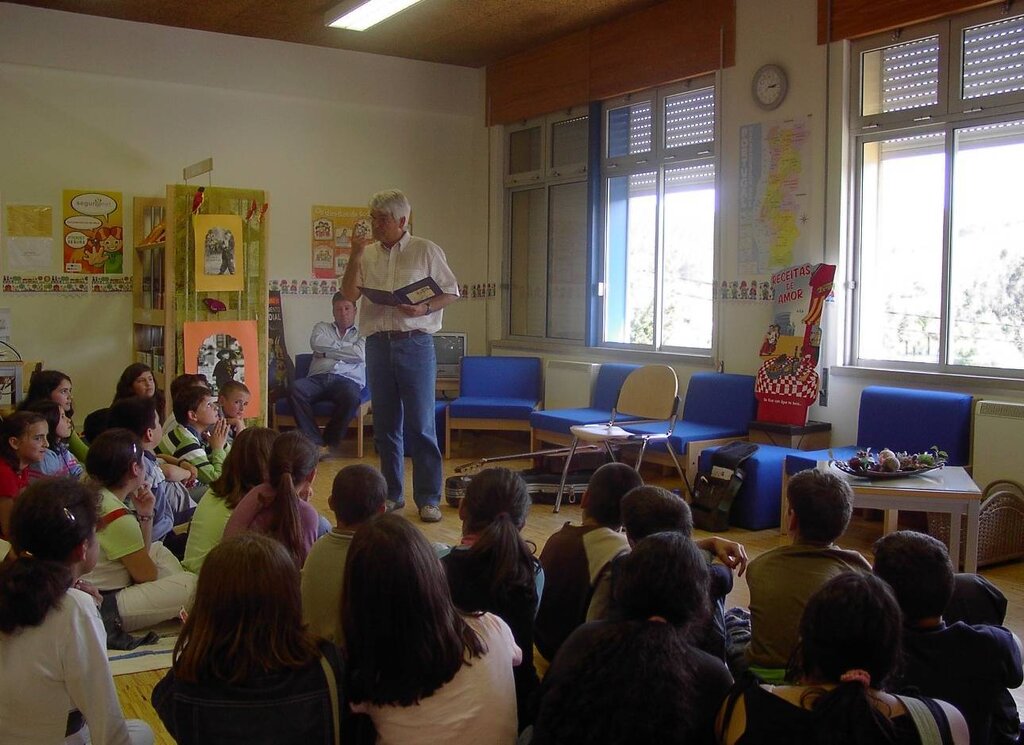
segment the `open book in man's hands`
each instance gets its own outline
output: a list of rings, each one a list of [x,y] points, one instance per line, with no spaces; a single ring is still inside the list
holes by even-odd
[[[428,301],[445,293],[431,276],[427,277],[395,290],[393,292],[380,289],[359,286],[360,292],[373,303],[388,306],[395,306],[401,304],[412,305]]]

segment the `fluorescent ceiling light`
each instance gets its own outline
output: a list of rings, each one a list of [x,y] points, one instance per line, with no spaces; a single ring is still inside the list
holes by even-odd
[[[353,2],[345,2],[328,12],[325,19],[327,25],[331,27],[363,31],[421,1],[419,0],[368,0],[353,7]]]

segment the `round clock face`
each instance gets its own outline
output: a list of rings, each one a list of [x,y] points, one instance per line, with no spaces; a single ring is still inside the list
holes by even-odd
[[[755,74],[752,83],[752,94],[759,107],[768,110],[774,109],[780,105],[785,98],[788,88],[788,83],[785,71],[779,65],[770,64],[762,66]]]

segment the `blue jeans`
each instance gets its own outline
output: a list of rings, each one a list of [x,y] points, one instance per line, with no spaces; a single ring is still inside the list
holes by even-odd
[[[435,401],[436,363],[433,339],[429,334],[420,334],[402,339],[389,339],[382,334],[373,334],[366,341],[366,369],[371,395],[375,444],[381,460],[381,469],[388,486],[388,499],[403,501],[404,465],[403,428],[413,464],[413,498],[417,507],[440,504],[443,470],[443,465],[435,430]]]
[[[360,403],[361,385],[347,378],[329,372],[294,380],[290,393],[297,427],[315,443],[335,447],[339,445],[347,427],[356,414]],[[325,427],[322,438],[315,420],[313,405],[320,401],[330,401],[335,405],[329,421]]]

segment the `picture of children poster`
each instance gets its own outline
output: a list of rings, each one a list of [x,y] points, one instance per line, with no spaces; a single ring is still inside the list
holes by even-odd
[[[245,276],[244,257],[245,253],[243,236],[242,219],[240,215],[194,215],[196,287],[197,291],[243,291]]]
[[[120,274],[124,272],[123,251],[123,217],[121,192],[77,189],[63,191],[63,268],[65,273],[78,274]]]
[[[196,373],[205,375],[215,393],[229,380],[236,380],[245,384],[250,391],[251,397],[245,418],[260,416],[263,394],[261,382],[257,325],[256,321],[207,321],[202,322],[186,322],[183,326],[184,365],[186,373]]]
[[[311,212],[312,270],[313,277],[317,279],[333,279],[338,276],[337,269],[340,260],[347,257],[351,248],[352,235],[369,229],[368,207],[355,207],[320,205],[313,205]]]

